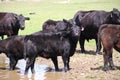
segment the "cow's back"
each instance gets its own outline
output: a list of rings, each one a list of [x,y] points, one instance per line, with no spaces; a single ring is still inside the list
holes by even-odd
[[[0,21],[5,17],[7,13],[0,12]]]
[[[116,25],[108,24],[103,24],[105,25],[101,25],[101,26],[98,33],[100,34],[100,36],[106,35],[106,37],[109,36],[107,37],[111,37],[111,39],[115,40],[116,38],[120,38],[120,25]]]
[[[33,52],[39,53],[39,56],[45,57],[46,54],[46,58],[56,56],[58,56],[62,54],[63,51],[64,53],[64,48],[70,48],[69,40],[68,40],[64,38],[60,39],[62,38],[56,35],[44,35],[44,37],[42,33],[41,35],[29,35],[25,37],[25,43],[27,44],[26,47],[29,47],[26,52],[28,52],[30,48],[31,49],[32,48],[34,50],[31,51],[31,50],[29,51]],[[57,55],[56,53],[57,51]]]

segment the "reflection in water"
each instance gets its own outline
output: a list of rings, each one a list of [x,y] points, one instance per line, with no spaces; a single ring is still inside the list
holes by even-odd
[[[28,75],[24,75],[25,68],[26,62],[25,60],[19,60],[17,65],[15,66],[18,68],[20,68],[13,71],[10,71],[8,70],[9,66],[9,59],[4,56],[0,56],[0,80],[44,80],[45,78],[45,74],[47,66],[45,65],[43,65],[35,64],[35,74],[33,74],[32,75],[31,70],[29,70]]]
[[[17,69],[13,71],[10,71],[8,70],[9,66],[9,59],[4,56],[1,56],[0,54],[0,80],[57,80],[55,79],[60,80],[64,79],[64,77],[65,73],[63,72],[56,72],[52,69],[48,68],[48,66],[46,65],[41,65],[36,63],[35,66],[35,74],[33,74],[32,75],[31,70],[29,70],[28,75],[24,75],[25,68],[26,64],[26,61],[24,60],[19,60],[17,66],[16,65]]]

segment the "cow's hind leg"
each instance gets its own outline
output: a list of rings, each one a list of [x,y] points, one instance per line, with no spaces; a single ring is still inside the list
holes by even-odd
[[[31,65],[31,72],[34,73],[35,73],[34,66],[35,60],[33,60],[33,63]]]
[[[106,50],[104,48],[103,54],[104,62],[104,66],[103,70],[106,71],[108,70],[108,57],[109,57]]]
[[[34,70],[33,71],[34,67],[35,58],[34,57],[32,58],[28,58],[26,63],[25,74],[28,74],[28,71],[31,66],[32,71],[31,69],[32,73],[35,71]]]
[[[109,58],[108,59],[110,68],[113,70],[117,69],[114,64],[113,62],[112,55],[113,51],[111,51],[109,55]]]
[[[58,64],[58,62],[57,57],[52,57],[51,59],[55,67],[55,70],[58,71],[59,71]]]
[[[98,39],[95,39],[96,43],[96,54],[100,54],[100,51],[102,47],[101,45],[101,41],[98,37]]]

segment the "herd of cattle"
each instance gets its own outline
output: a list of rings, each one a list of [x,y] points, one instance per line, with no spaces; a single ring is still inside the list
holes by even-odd
[[[62,56],[63,61],[64,65],[64,70],[67,71],[71,68],[69,67],[70,57],[74,55],[76,48],[78,40],[79,41],[82,53],[86,52],[84,46],[85,40],[89,41],[89,39],[95,39],[96,43],[96,54],[99,54],[101,49],[101,42],[103,46],[104,66],[104,70],[106,71],[109,69],[108,62],[110,66],[110,69],[116,69],[116,67],[114,66],[112,58],[113,48],[119,52],[120,52],[120,11],[114,7],[113,10],[109,12],[108,12],[101,10],[82,11],[78,11],[74,16],[73,18],[69,20],[65,20],[65,19],[59,21],[55,21],[50,19],[44,22],[42,26],[42,31],[36,32],[32,34],[28,35],[18,36],[18,33],[19,29],[24,29],[25,20],[30,20],[30,18],[29,17],[25,17],[22,15],[18,15],[14,13],[10,13],[0,12],[0,35],[2,39],[1,41],[0,39],[0,53],[5,53],[5,54],[10,60],[10,70],[14,70],[17,63],[19,59],[24,59],[28,62],[26,62],[25,73],[26,75],[28,73],[28,69],[31,68],[32,73],[34,73],[34,65],[36,57],[40,56],[41,57],[46,58],[50,58],[53,62],[56,71],[58,71],[59,70],[57,56]],[[3,40],[5,34],[9,37]]]

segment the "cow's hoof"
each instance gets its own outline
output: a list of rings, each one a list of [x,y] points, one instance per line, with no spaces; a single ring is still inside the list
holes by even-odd
[[[27,75],[28,73],[29,72],[25,72],[24,75]]]
[[[27,75],[28,73],[27,69],[24,73],[24,75]]]
[[[60,71],[60,69],[55,69],[55,71]]]
[[[15,70],[13,68],[9,68],[10,71]]]
[[[97,54],[102,55],[102,52],[98,51],[96,51],[96,55],[99,55]]]
[[[64,70],[66,73],[69,69],[68,68],[64,68]]]
[[[81,50],[81,53],[86,53],[86,51],[85,50]]]
[[[31,71],[34,75],[35,71],[35,70],[31,70]]]
[[[118,69],[114,66],[111,66],[110,68],[111,70],[115,70]]]
[[[110,69],[108,67],[104,67],[103,69],[104,71],[108,71]]]

